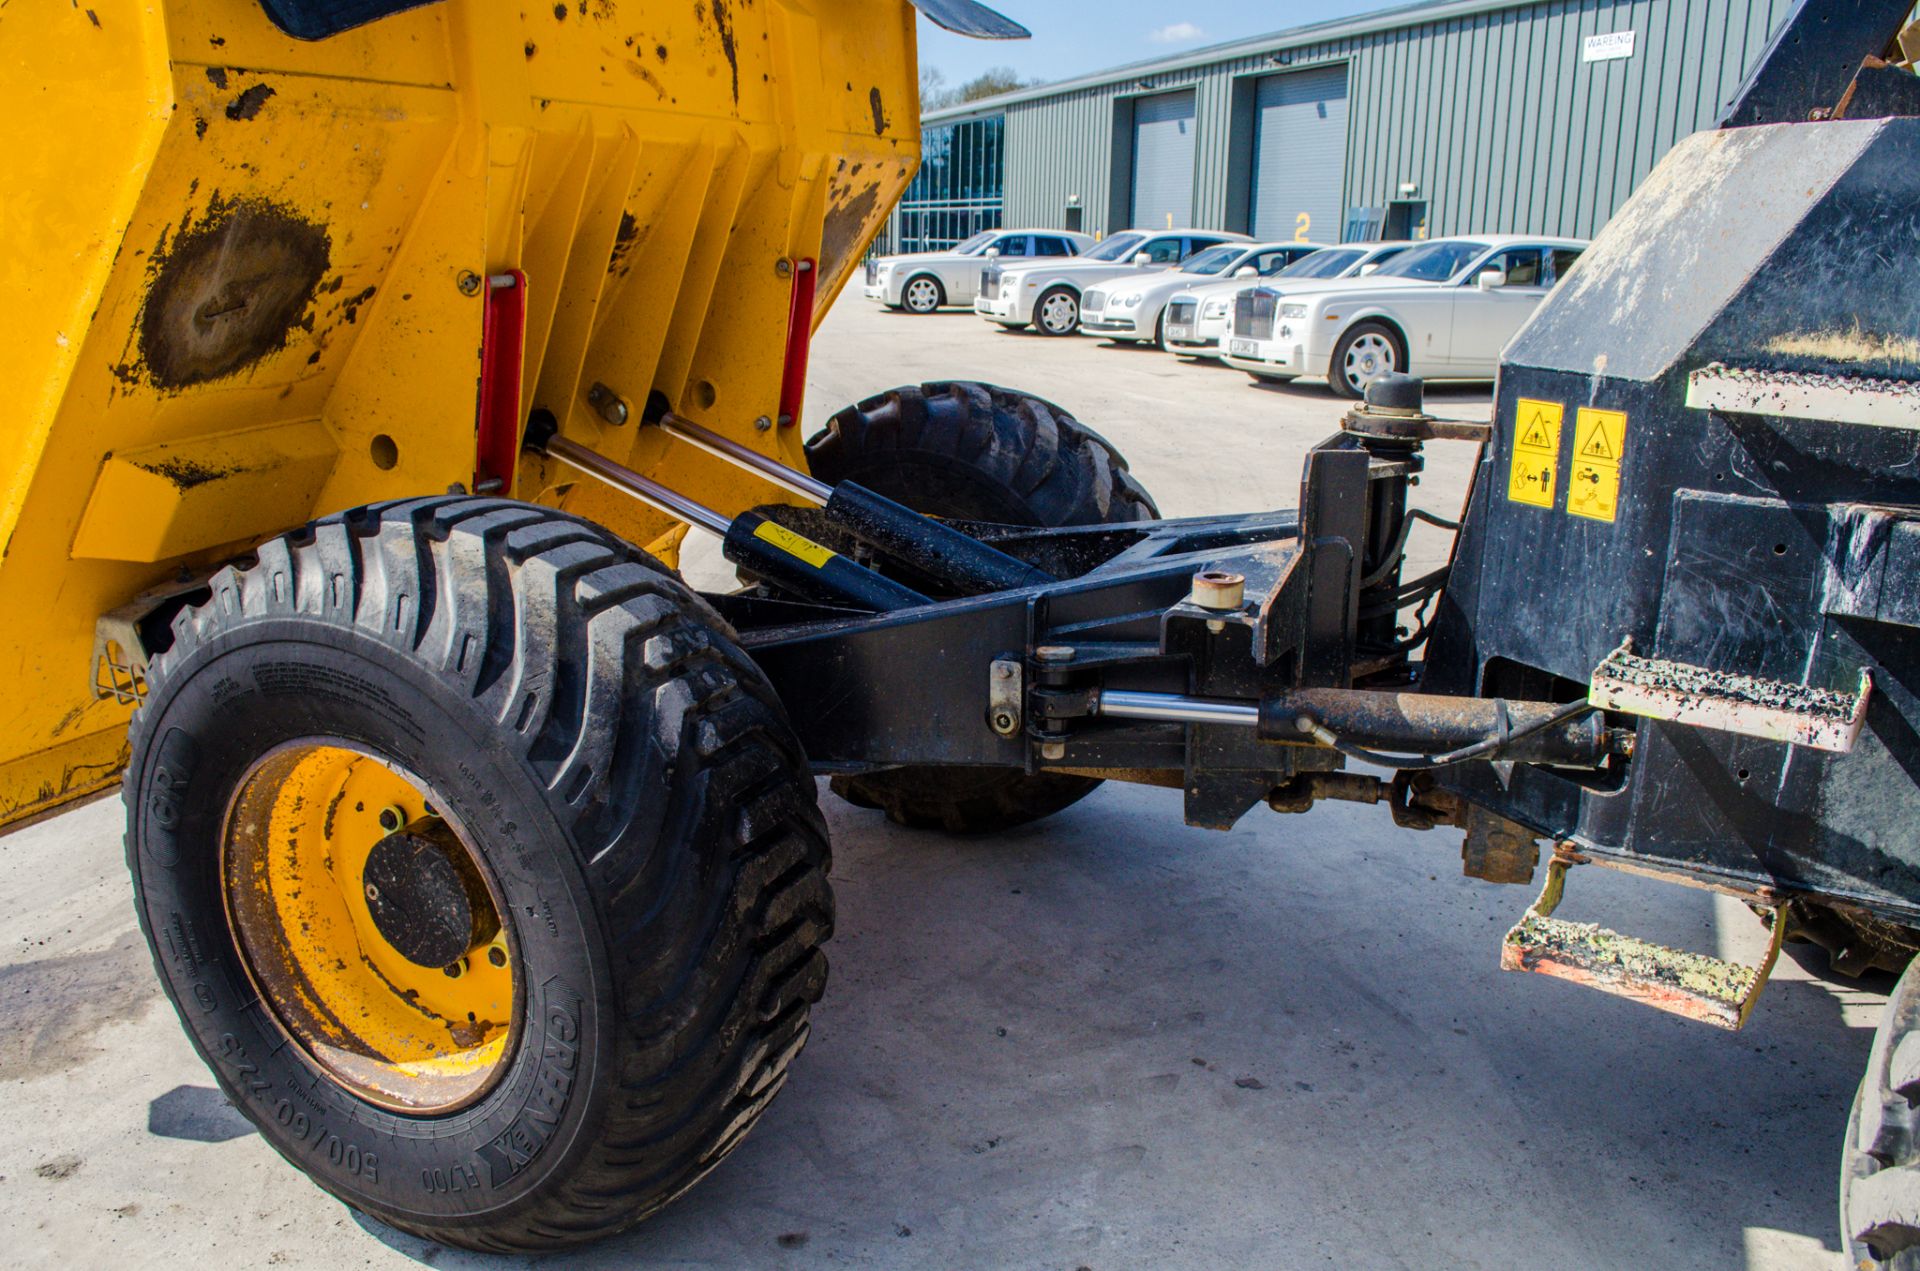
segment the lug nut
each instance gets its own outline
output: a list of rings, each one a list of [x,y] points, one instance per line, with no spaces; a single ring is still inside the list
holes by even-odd
[[[507,964],[508,958],[506,950],[498,945],[488,947],[487,956],[489,963],[495,967],[503,967]]]
[[[406,824],[408,819],[403,809],[395,805],[381,810],[378,816],[378,822],[381,828],[390,833],[398,831]]]
[[[443,972],[449,979],[459,979],[467,972],[467,961],[464,957],[443,967]]]

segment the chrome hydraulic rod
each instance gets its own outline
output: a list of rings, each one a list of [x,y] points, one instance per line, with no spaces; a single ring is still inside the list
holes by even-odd
[[[1259,720],[1258,704],[1162,693],[1113,690],[1103,690],[1098,695],[1097,713],[1103,716],[1154,721],[1205,724],[1219,724],[1256,727]]]
[[[672,412],[660,416],[659,425],[663,431],[714,456],[754,472],[783,489],[824,505],[833,495],[833,488],[805,473],[786,465]]]
[[[732,523],[729,518],[575,442],[556,436],[547,441],[543,448],[546,453],[627,493],[644,503],[675,518],[697,526],[725,539]]]

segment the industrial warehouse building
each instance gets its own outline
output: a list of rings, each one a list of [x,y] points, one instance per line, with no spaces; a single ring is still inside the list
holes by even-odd
[[[888,229],[889,250],[942,248],[982,228],[1028,225],[1106,233],[1132,226],[1190,226],[1244,231],[1261,239],[1355,240],[1504,232],[1591,236],[1679,138],[1714,123],[1788,11],[1792,0],[1457,0],[1398,8],[1167,57],[929,113],[923,119],[923,166]]]

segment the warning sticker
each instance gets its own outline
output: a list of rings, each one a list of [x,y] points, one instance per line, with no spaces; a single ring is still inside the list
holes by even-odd
[[[1511,501],[1547,508],[1554,507],[1560,435],[1564,409],[1560,404],[1521,398],[1517,404],[1515,437],[1509,484],[1509,497]]]
[[[803,560],[815,568],[822,568],[835,556],[831,550],[771,521],[764,521],[755,528],[753,536],[767,542],[779,550]]]
[[[1616,521],[1621,468],[1628,417],[1624,412],[1582,408],[1577,411],[1574,454],[1569,476],[1568,512],[1573,515],[1607,522]]]

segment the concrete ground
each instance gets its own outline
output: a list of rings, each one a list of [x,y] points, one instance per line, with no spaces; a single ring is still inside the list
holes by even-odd
[[[1885,987],[1836,989],[1784,960],[1747,1031],[1734,1036],[1546,979],[1498,972],[1497,941],[1532,895],[1461,878],[1456,834],[1398,831],[1381,810],[1334,804],[1301,819],[1256,812],[1229,834],[1184,828],[1176,792],[1109,786],[1062,816],[993,841],[903,831],[827,795],[840,913],[829,992],[787,1089],[745,1146],[677,1206],[623,1239],[541,1264],[568,1267],[1307,1268],[1836,1269],[1833,1198],[1839,1137]],[[0,840],[0,1264],[15,1267],[475,1267],[503,1262],[437,1249],[357,1218],[285,1166],[220,1098],[159,995],[133,919],[120,846],[120,805],[106,801]],[[935,377],[984,378],[1050,395],[1115,440],[1170,516],[1294,505],[1301,456],[1340,414],[1321,384],[1257,390],[1240,374],[1090,342],[1002,334],[963,313],[911,319],[846,299],[818,337],[808,417],[894,384]],[[1566,913],[1723,955],[1758,953],[1761,928],[1737,902],[1591,870],[1574,876]],[[1470,456],[1439,447],[1421,496],[1436,511],[1458,509]],[[1486,386],[1436,389],[1440,412],[1485,418]]]

